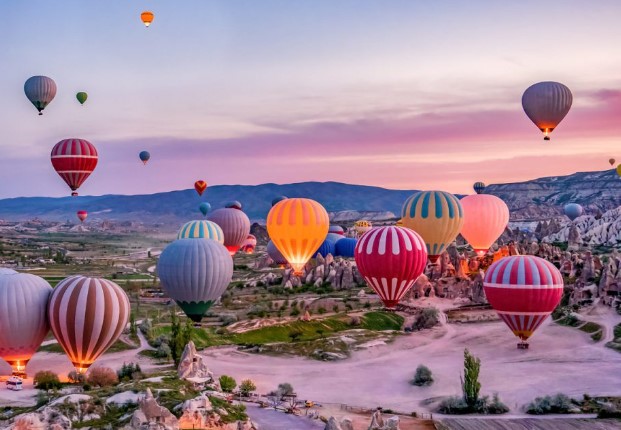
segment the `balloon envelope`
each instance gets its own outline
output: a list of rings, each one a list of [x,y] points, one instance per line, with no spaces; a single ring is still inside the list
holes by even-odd
[[[255,236],[252,234],[248,234],[248,235],[241,247],[240,250],[248,254],[252,254],[253,253],[255,249],[257,244],[257,240]]]
[[[195,182],[194,187],[199,196],[202,196],[203,192],[205,191],[207,187],[207,183],[206,182],[202,180],[199,180]]]
[[[354,228],[358,235],[359,236],[360,236],[368,231],[372,228],[372,224],[370,221],[364,220],[359,220],[354,223]]]
[[[225,247],[221,244],[213,240],[201,239],[179,239],[169,244],[162,252],[158,260],[157,269],[162,287],[171,298],[176,301],[189,318],[198,323],[210,307],[222,294],[232,280],[233,272],[233,261]]]
[[[609,162],[611,166],[615,166],[614,165],[616,161],[614,158],[610,158],[612,159],[609,159]]]
[[[224,234],[224,246],[229,250],[230,255],[234,255],[242,245],[246,239],[250,231],[250,221],[248,217],[243,211],[232,208],[220,208],[210,213],[207,220],[214,222],[220,226]]]
[[[326,240],[329,240],[335,243],[335,244],[339,241],[345,238],[345,236],[337,233],[328,233],[326,237]]]
[[[387,308],[394,308],[402,297],[412,286],[416,280],[423,272],[426,266],[428,257],[424,240],[414,231],[403,227],[388,226],[374,228],[363,235],[359,240],[355,249],[355,259],[358,270],[365,279],[367,283],[380,297]]]
[[[464,197],[460,201],[464,215],[464,221],[461,229],[461,233],[464,238],[472,247],[479,256],[484,255],[505,230],[509,221],[509,210],[505,202],[496,196],[483,194],[477,194]]]
[[[570,203],[564,206],[564,214],[572,221],[579,217],[583,214],[583,208],[581,205],[574,203]]]
[[[81,211],[77,211],[76,216],[77,214],[78,219],[82,222],[86,219],[88,215],[87,211],[79,210]]]
[[[235,209],[242,210],[242,204],[238,201],[232,201],[225,204],[225,208],[231,208]]]
[[[284,265],[288,264],[286,259],[274,244],[271,240],[270,240],[267,245],[267,252],[270,257],[274,262],[276,264],[280,265]]]
[[[348,258],[353,258],[355,253],[355,249],[358,239],[352,238],[343,238],[335,243],[335,256],[338,256]]]
[[[210,204],[206,202],[202,202],[199,206],[199,209],[201,213],[205,216],[207,216],[207,215],[211,209],[211,205]]]
[[[51,161],[54,168],[61,178],[65,181],[72,191],[72,196],[77,196],[77,190],[96,168],[98,160],[98,154],[94,145],[83,139],[68,139],[62,140],[55,145],[51,152]]]
[[[148,27],[149,27],[152,22],[153,22],[154,16],[153,12],[149,11],[145,11],[141,13],[141,20],[147,28]]]
[[[329,228],[328,232],[329,234],[332,233],[344,236],[344,229],[339,225],[330,225]]]
[[[541,258],[527,255],[505,257],[492,264],[488,269],[484,279],[484,288],[485,294],[490,304],[496,311],[500,317],[521,341],[526,341],[557,306],[563,294],[563,277],[557,268],[551,263]]]
[[[435,262],[438,258],[455,239],[459,233],[464,221],[463,210],[459,201],[454,195],[441,191],[421,191],[410,196],[405,202],[402,209],[402,220],[404,226],[417,232],[425,241],[430,261]]]
[[[522,97],[522,102],[523,108],[526,114],[531,120],[544,134],[544,139],[549,141],[549,135],[558,125],[568,113],[572,105],[573,97],[569,88],[562,84],[557,82],[539,82],[529,87],[524,93]]]
[[[326,257],[330,253],[333,257],[335,254],[335,242],[327,239],[324,241],[313,255],[312,258],[316,258],[319,253],[322,257]]]
[[[76,94],[76,98],[82,106],[84,104],[88,97],[87,93],[85,92],[79,92]]]
[[[38,349],[49,330],[47,307],[48,300],[52,292],[52,288],[47,281],[35,275],[23,273],[9,273],[5,271],[0,277],[0,357],[10,365],[15,373],[24,372],[26,364]]]
[[[92,278],[78,275],[68,277],[60,282],[53,291],[49,301],[48,308],[51,328],[56,338],[77,370],[82,373],[119,338],[128,323],[130,312],[130,302],[125,292],[116,284],[109,280],[101,278]]]
[[[212,221],[200,220],[186,222],[179,230],[177,235],[177,239],[212,239],[224,245],[224,234],[219,225]]]
[[[29,100],[37,109],[41,116],[44,109],[55,97],[57,90],[56,84],[53,79],[46,76],[33,76],[26,81],[24,85],[24,92]]]
[[[146,165],[150,158],[150,153],[147,151],[142,151],[139,153],[139,157],[145,166]]]
[[[326,238],[329,226],[329,217],[324,207],[314,200],[303,198],[291,198],[281,201],[271,208],[267,218],[267,228],[270,238],[298,275],[302,273],[303,268]]]
[[[484,183],[482,182],[475,182],[473,186],[473,188],[477,195],[478,194],[482,194],[486,187]]]
[[[619,164],[616,169],[618,175],[621,177],[621,164]]]

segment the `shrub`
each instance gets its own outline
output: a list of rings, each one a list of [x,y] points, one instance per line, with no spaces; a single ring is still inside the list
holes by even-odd
[[[411,383],[417,386],[427,386],[431,385],[434,381],[431,370],[427,367],[423,365],[419,365],[416,370],[414,378]]]
[[[248,379],[242,381],[239,388],[242,395],[246,397],[250,396],[250,394],[256,390],[256,386],[252,380]]]
[[[295,330],[293,331],[291,331],[288,335],[290,338],[292,342],[296,342],[302,335],[303,334],[301,331]]]
[[[155,353],[156,358],[161,358],[166,360],[169,361],[171,360],[171,351],[170,346],[166,343],[162,343],[158,348]]]
[[[323,307],[319,307],[317,311],[320,315],[325,314],[327,312],[325,308]]]
[[[75,370],[74,370],[68,373],[68,379],[70,383],[75,384],[82,384],[85,382],[85,378],[84,374],[80,373]]]
[[[234,323],[238,321],[238,319],[236,315],[230,314],[224,314],[219,316],[220,321],[221,321],[224,326],[227,326]],[[261,310],[262,313],[266,312],[263,310]]]
[[[57,375],[51,371],[40,371],[35,374],[33,381],[36,389],[47,391],[61,389],[62,385]]]
[[[300,315],[301,311],[297,308],[293,308],[290,313],[290,317],[291,316],[295,317]]]
[[[551,396],[538,397],[526,406],[526,413],[535,415],[550,414],[563,414],[570,413],[573,408],[572,402],[570,398],[564,394],[558,393],[557,395]]]
[[[219,379],[220,386],[223,392],[230,393],[234,390],[237,385],[237,384],[234,378],[230,376],[226,375],[222,375]]]
[[[462,414],[466,414],[470,412],[469,406],[466,402],[463,397],[452,396],[441,401],[438,408],[438,412],[441,413],[451,415]]]
[[[361,320],[359,316],[354,316],[350,318],[349,325],[353,327],[355,326],[359,326],[361,324]]]
[[[126,380],[139,379],[142,375],[141,369],[139,364],[131,363],[127,364],[123,362],[123,366],[117,371],[117,375],[119,380]],[[165,345],[167,344],[162,344]]]
[[[86,379],[89,384],[93,386],[102,387],[106,387],[113,386],[118,384],[118,380],[117,373],[111,369],[107,367],[95,367],[90,369]]]
[[[413,326],[413,329],[419,330],[431,328],[439,323],[438,312],[437,308],[425,308],[417,318]]]
[[[281,396],[293,395],[295,393],[293,388],[291,384],[289,383],[280,383],[278,386],[278,392],[279,392]]]

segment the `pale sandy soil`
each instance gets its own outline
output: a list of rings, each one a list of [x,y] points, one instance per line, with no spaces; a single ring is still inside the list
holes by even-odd
[[[464,348],[468,348],[482,360],[481,380],[484,394],[499,393],[503,401],[518,415],[522,406],[538,396],[560,392],[580,398],[585,392],[594,395],[621,395],[621,354],[604,347],[604,342],[594,343],[587,334],[575,329],[559,326],[547,321],[532,338],[530,350],[516,350],[516,339],[502,322],[455,325],[448,325],[425,332],[399,337],[393,343],[355,352],[350,359],[336,362],[321,362],[310,359],[275,357],[243,353],[231,347],[215,348],[206,351],[209,366],[217,375],[226,374],[234,376],[238,380],[250,378],[256,382],[259,393],[266,393],[282,382],[292,383],[301,398],[368,407],[382,406],[404,412],[427,411],[429,407],[420,402],[433,397],[459,394]],[[408,384],[418,364],[425,364],[432,370],[436,382],[430,387],[420,388]],[[609,308],[597,309],[598,319],[609,325],[619,321]]]

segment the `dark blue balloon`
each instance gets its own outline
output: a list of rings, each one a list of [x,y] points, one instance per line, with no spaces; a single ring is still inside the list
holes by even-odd
[[[141,161],[143,161],[144,165],[150,158],[150,153],[147,151],[142,151],[139,153],[139,157]]]
[[[320,246],[316,252],[314,253],[312,258],[316,258],[318,254],[320,254],[324,257],[330,254],[334,256],[335,254],[335,242],[334,242],[330,240],[326,239]]]
[[[353,258],[356,245],[358,240],[354,238],[344,238],[337,241],[335,245],[335,256],[339,256],[347,258]]]
[[[482,182],[475,182],[473,186],[474,191],[478,194],[482,194],[486,187],[486,185]]]

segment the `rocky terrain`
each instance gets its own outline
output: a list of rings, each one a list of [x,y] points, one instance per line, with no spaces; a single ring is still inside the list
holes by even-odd
[[[547,230],[556,230],[543,236],[543,240],[547,242],[567,242],[571,245],[582,247],[586,245],[595,246],[601,245],[614,246],[621,243],[621,206],[604,213],[600,216],[585,215],[578,218],[574,222],[564,221]]]

